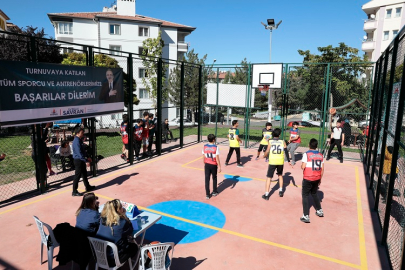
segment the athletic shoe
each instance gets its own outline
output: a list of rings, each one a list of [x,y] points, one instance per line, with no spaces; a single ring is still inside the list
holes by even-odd
[[[97,188],[94,186],[88,186],[90,187],[86,188],[86,192],[89,192],[94,190]]]
[[[340,159],[340,163],[343,163],[343,159]]]
[[[316,210],[316,215],[319,217],[324,217],[324,214],[322,209],[318,209],[320,210]]]
[[[282,197],[283,197],[284,191],[279,191],[279,196]]]
[[[215,197],[216,196],[220,193],[217,192],[213,192],[211,195]]]
[[[53,171],[52,170],[49,174],[49,176],[51,176],[57,174]]]
[[[308,215],[304,216],[304,215],[300,218],[300,222],[301,221],[305,223],[310,223],[310,220]]]
[[[264,193],[262,196],[262,198],[265,200],[269,200],[269,196],[271,195],[267,195],[267,197]]]
[[[326,161],[330,160],[330,157],[326,157]]]
[[[83,194],[76,191],[77,192],[72,192],[72,196],[83,196]]]
[[[241,168],[245,167],[241,164],[238,164],[237,167]]]
[[[295,162],[291,162],[291,165],[294,166],[295,164]]]
[[[259,156],[258,158],[257,156],[255,160],[259,160]]]
[[[121,154],[121,158],[125,160],[126,159],[125,154]]]
[[[208,196],[207,194],[206,199],[209,200],[210,198],[209,194]]]
[[[226,162],[225,161],[225,166],[228,166],[230,164]]]

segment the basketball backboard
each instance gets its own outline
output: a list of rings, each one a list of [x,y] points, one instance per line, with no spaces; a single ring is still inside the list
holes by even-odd
[[[260,85],[269,85],[270,88],[281,88],[283,65],[284,64],[253,64],[252,67],[252,88],[256,88]]]

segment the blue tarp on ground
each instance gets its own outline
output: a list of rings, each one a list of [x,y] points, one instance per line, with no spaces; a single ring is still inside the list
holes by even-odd
[[[62,120],[60,121],[56,121],[53,123],[58,124],[77,124],[79,123],[80,124],[81,122],[81,118],[77,118],[79,119]]]

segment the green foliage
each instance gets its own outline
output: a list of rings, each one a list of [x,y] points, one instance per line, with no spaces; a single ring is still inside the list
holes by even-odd
[[[197,111],[198,106],[199,88],[199,65],[204,66],[206,61],[207,55],[205,55],[201,58],[199,58],[199,55],[192,50],[188,51],[184,58],[185,65],[184,66],[184,104],[185,108],[189,109],[193,112]],[[169,101],[176,106],[180,106],[181,73],[181,65],[178,64],[171,70],[169,79],[168,86]],[[203,69],[203,83],[207,81],[204,78],[208,78],[208,76],[210,69]],[[206,84],[203,84],[203,91],[205,97],[206,95]],[[194,118],[194,113],[192,113],[192,118]]]
[[[120,68],[118,61],[116,59],[104,54],[95,54],[94,57],[94,67]],[[67,65],[86,66],[87,60],[86,54],[73,52],[73,53],[64,54],[63,62],[61,63]],[[124,106],[128,108],[130,95],[129,90],[129,78],[128,74],[124,72],[123,75],[124,83],[123,88],[124,86]],[[138,105],[140,101],[135,93],[133,95],[133,104]],[[136,83],[133,78],[133,88],[135,92],[136,87]]]
[[[142,78],[142,82],[145,88],[149,93],[152,100],[156,109],[157,101],[157,84],[158,80],[157,76],[158,70],[158,58],[162,58],[163,50],[165,44],[161,36],[161,31],[160,31],[157,38],[149,38],[143,41],[143,46],[144,50],[140,56],[148,78]],[[166,85],[166,76],[168,65],[164,63],[162,73],[162,102],[168,100],[168,93]]]
[[[299,50],[298,53],[304,57],[304,66],[290,67],[288,75],[288,83],[287,87],[290,109],[301,111],[308,110],[322,109],[325,97],[327,100],[328,107],[338,107],[346,104],[353,99],[358,99],[363,105],[367,106],[369,99],[370,81],[362,78],[363,74],[371,73],[371,64],[363,64],[368,60],[366,56],[362,57],[358,55],[358,49],[347,46],[343,43],[339,43],[339,46],[335,47],[330,45],[325,47],[318,47],[319,54],[313,54],[308,50]],[[340,114],[350,116],[356,119],[363,118],[366,113],[365,109],[359,106],[352,105],[338,112]],[[329,90],[329,96],[324,95],[327,86]],[[329,74],[329,85],[326,84],[328,74]],[[330,64],[329,73],[327,68],[329,62]]]
[[[44,39],[48,38],[44,31],[44,28],[39,29],[36,27],[30,26],[25,27],[27,28],[23,28],[13,27],[8,30],[9,32],[28,36],[29,37],[13,35],[12,34],[3,36],[0,40],[0,59],[6,60],[19,61],[30,61],[30,37],[34,37],[39,39],[36,39],[37,55],[38,62],[55,63],[61,63],[63,58],[60,52],[60,48],[56,41],[52,39]]]

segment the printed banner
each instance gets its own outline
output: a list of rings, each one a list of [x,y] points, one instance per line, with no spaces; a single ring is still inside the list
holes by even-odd
[[[85,118],[100,115],[122,112],[124,108],[123,73],[122,68],[112,68],[114,69],[95,67],[71,66],[55,64],[11,61],[0,61],[0,125],[4,127],[76,118]]]

